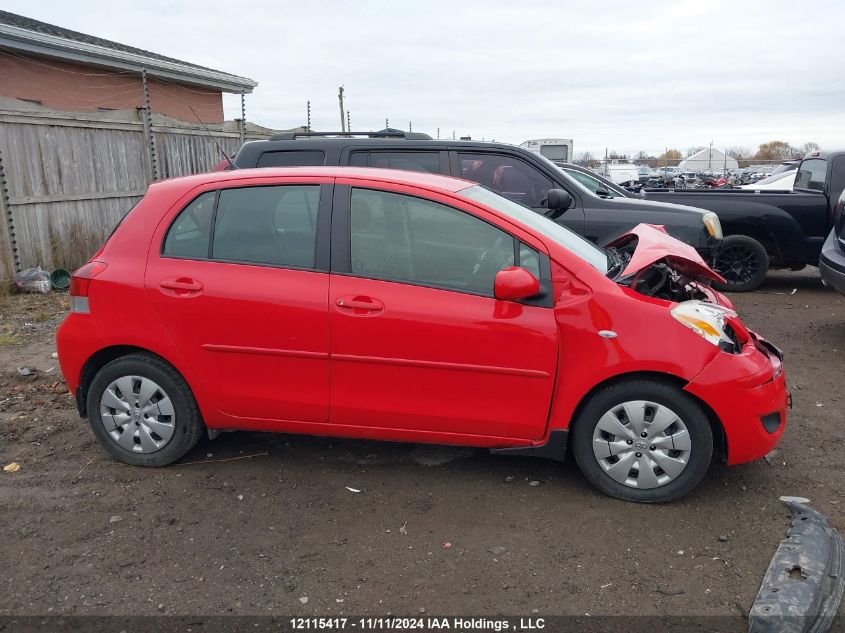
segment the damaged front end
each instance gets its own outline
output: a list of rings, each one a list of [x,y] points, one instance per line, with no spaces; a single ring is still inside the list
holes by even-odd
[[[694,248],[668,235],[662,226],[640,224],[627,233],[611,242],[606,249],[609,263],[608,276],[621,285],[626,286],[644,295],[679,303],[684,301],[697,300],[732,308],[731,302],[723,295],[709,287],[713,281],[726,282],[721,275],[709,267]]]

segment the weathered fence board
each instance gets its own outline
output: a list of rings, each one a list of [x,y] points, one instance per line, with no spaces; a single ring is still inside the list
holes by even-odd
[[[0,212],[9,211],[15,234],[10,236],[5,216],[0,232],[0,277],[11,277],[15,270],[39,265],[46,269],[78,267],[97,249],[123,215],[142,197],[149,183],[147,141],[139,113],[133,111],[83,114],[30,110],[24,111],[0,110],[0,155],[5,172],[6,200],[0,200]],[[207,171],[223,158],[218,145],[230,156],[237,152],[240,140],[238,124],[232,122],[204,127],[153,115],[153,129],[156,146],[159,178],[169,178]],[[246,139],[267,138],[274,130],[252,126],[247,129]],[[17,242],[17,262],[10,247],[12,236]]]

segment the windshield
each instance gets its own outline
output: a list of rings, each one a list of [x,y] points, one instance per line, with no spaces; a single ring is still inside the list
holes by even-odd
[[[578,170],[564,168],[563,170],[572,177],[577,180],[595,194],[600,189],[604,190],[609,197],[615,197],[615,195],[622,195],[614,183],[606,182],[597,177]]]
[[[587,262],[603,274],[607,274],[608,270],[607,256],[605,252],[581,236],[545,217],[521,205],[499,195],[479,185],[475,185],[462,190],[460,194],[495,210],[510,218],[518,221],[532,229],[542,236],[555,242]]]

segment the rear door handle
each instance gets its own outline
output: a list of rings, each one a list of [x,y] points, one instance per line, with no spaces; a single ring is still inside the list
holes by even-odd
[[[198,281],[188,278],[181,277],[179,278],[175,278],[165,279],[160,282],[160,287],[180,293],[198,293],[203,289],[203,285]]]

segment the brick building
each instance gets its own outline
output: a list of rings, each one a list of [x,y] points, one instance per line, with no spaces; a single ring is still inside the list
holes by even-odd
[[[61,111],[91,112],[115,110],[130,110],[144,105],[142,72],[147,71],[150,111],[185,121],[196,121],[192,108],[204,123],[219,123],[224,120],[222,93],[250,93],[258,84],[252,80],[56,26],[0,10],[0,97],[12,98]]]

